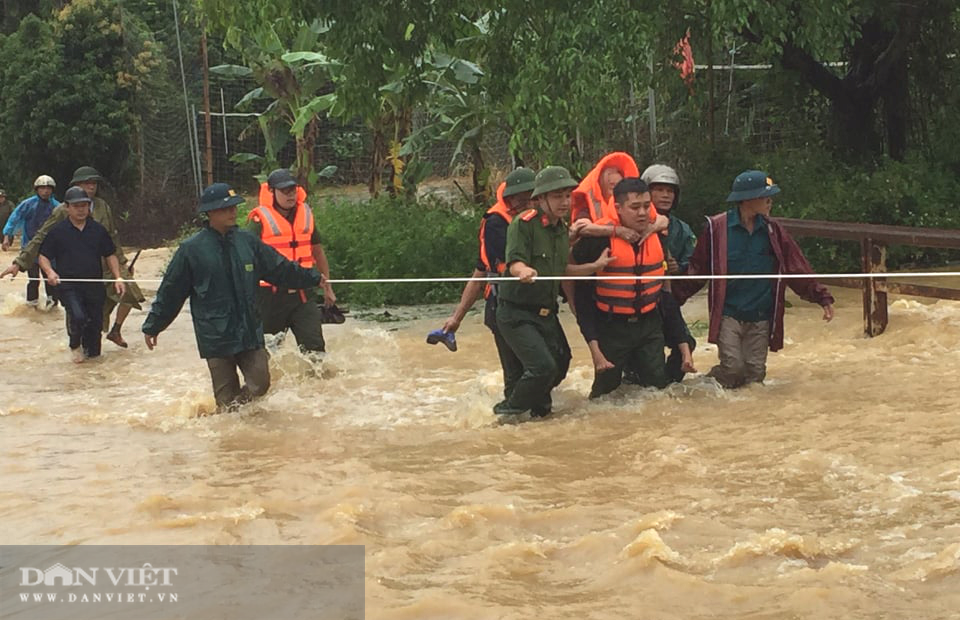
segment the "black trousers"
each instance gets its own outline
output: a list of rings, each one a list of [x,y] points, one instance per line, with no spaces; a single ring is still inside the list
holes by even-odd
[[[26,297],[27,301],[38,301],[40,280],[32,279],[41,277],[41,271],[38,263],[34,263],[27,271],[29,279],[27,284]],[[44,279],[45,294],[56,302],[58,300],[57,287],[52,286]]]
[[[101,354],[101,327],[103,307],[106,297],[106,291],[101,283],[84,283],[60,284],[60,300],[66,311],[66,323],[70,349],[75,349],[82,346],[87,357],[95,357]]]

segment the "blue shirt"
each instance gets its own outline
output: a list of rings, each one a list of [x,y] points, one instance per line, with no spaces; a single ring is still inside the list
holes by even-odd
[[[20,202],[8,219],[3,228],[3,235],[12,237],[20,229],[21,235],[22,246],[25,247],[36,230],[31,224],[28,228],[28,223],[32,221],[34,217],[36,208],[41,201],[38,195],[34,195]],[[49,200],[51,209],[57,207],[60,203],[55,197],[51,196]]]
[[[760,215],[756,216],[752,233],[741,222],[739,209],[735,207],[727,212],[727,274],[776,274],[776,259],[771,246],[766,219]],[[723,315],[742,321],[757,322],[771,319],[773,307],[773,279],[732,279],[727,281]]]

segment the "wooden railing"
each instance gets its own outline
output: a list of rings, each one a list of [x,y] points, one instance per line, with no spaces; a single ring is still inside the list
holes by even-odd
[[[862,273],[886,273],[886,250],[889,245],[904,245],[918,247],[960,249],[960,230],[922,228],[841,222],[776,218],[794,237],[814,237],[843,240],[859,241],[861,246]],[[832,279],[824,283],[828,285],[863,289],[864,332],[869,336],[882,334],[888,323],[887,292],[909,295],[954,300],[960,300],[960,289],[920,285],[879,278],[848,278],[844,279]]]

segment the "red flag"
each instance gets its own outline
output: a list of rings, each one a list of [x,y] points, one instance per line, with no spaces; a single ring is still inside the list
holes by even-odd
[[[688,27],[684,37],[679,40],[674,49],[674,54],[682,57],[682,61],[675,61],[673,64],[680,72],[682,79],[687,86],[691,96],[693,93],[693,85],[695,69],[695,65],[690,42],[690,31]]]

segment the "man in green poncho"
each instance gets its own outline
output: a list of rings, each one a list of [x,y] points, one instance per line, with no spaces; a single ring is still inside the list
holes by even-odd
[[[185,301],[189,298],[196,339],[200,356],[207,360],[218,410],[241,404],[266,393],[270,383],[267,352],[264,347],[263,328],[254,302],[260,279],[283,288],[307,289],[318,286],[323,278],[316,270],[304,268],[288,260],[250,233],[236,228],[237,206],[245,201],[226,184],[216,183],[204,189],[198,211],[207,216],[209,224],[181,244],[171,260],[142,329],[147,347],[152,350],[156,346],[158,334],[169,326],[179,313]],[[241,387],[237,372],[239,367],[246,384]]]

